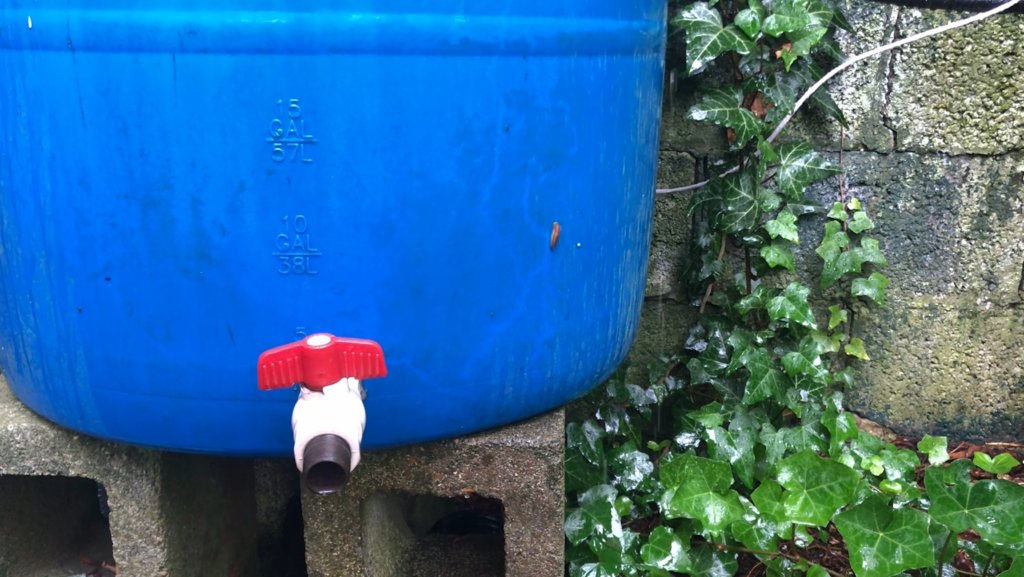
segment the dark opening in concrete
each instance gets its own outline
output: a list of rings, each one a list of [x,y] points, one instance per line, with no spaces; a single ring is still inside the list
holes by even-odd
[[[504,514],[502,501],[469,494],[463,497],[443,498],[430,495],[413,495],[391,493],[374,495],[363,501],[361,513],[364,561],[368,577],[505,577]]]
[[[0,475],[0,577],[32,577],[77,575],[92,571],[97,575],[110,576],[113,572],[101,571],[101,563],[113,568],[114,563],[111,534],[108,521],[101,507],[97,482],[86,478],[41,476]]]

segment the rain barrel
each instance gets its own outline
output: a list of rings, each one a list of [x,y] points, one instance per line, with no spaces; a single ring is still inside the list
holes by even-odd
[[[639,324],[651,231],[664,62],[665,0],[372,0],[295,2],[274,0],[0,0],[0,364],[11,389],[32,410],[71,429],[117,442],[178,451],[241,456],[287,456],[292,450],[290,415],[298,389],[257,390],[257,360],[261,352],[317,332],[378,341],[385,354],[389,376],[367,382],[365,449],[376,449],[472,433],[525,418],[567,403],[605,380],[626,355]]]

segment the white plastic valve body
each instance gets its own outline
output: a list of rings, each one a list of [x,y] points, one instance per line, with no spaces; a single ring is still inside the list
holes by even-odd
[[[303,456],[307,444],[316,437],[327,434],[337,436],[345,440],[351,451],[350,470],[354,470],[359,463],[361,438],[365,428],[366,415],[363,400],[361,381],[353,378],[346,378],[335,384],[324,387],[322,392],[308,389],[303,385],[300,389],[300,394],[292,413],[292,425],[294,440],[294,456],[296,465],[299,471],[303,471]]]

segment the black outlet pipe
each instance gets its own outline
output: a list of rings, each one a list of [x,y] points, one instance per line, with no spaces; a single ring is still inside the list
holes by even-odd
[[[347,442],[339,436],[331,434],[324,434],[315,437],[308,442],[303,453],[303,475],[306,487],[311,491],[319,495],[329,495],[337,492],[347,484],[351,473],[351,450]]]
[[[871,0],[875,2],[904,7],[937,10],[947,10],[980,13],[994,9],[1007,2],[996,0]],[[1024,13],[1024,2],[1015,5],[1008,9],[1005,13]]]

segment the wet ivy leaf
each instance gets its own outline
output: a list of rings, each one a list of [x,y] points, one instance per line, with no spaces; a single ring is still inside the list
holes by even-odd
[[[592,464],[582,455],[578,449],[566,448],[565,477],[566,492],[583,491],[607,481],[602,469]]]
[[[709,90],[701,101],[689,110],[688,117],[694,120],[711,122],[734,130],[736,138],[734,146],[739,149],[752,139],[764,132],[766,125],[749,110],[742,107],[744,95],[742,89],[738,86],[733,85],[728,87]],[[756,193],[756,187],[750,194]]]
[[[767,34],[776,38],[784,34],[802,29],[810,25],[812,21],[806,10],[806,2],[800,2],[792,0],[777,0],[774,4],[773,13],[763,20],[762,30]]]
[[[736,474],[748,488],[753,488],[753,477],[755,462],[754,448],[757,438],[757,432],[753,427],[741,420],[735,420],[730,423],[729,431],[719,427],[708,431],[709,455],[714,460],[731,463]]]
[[[926,514],[911,508],[892,509],[882,497],[872,497],[836,516],[835,523],[848,545],[851,567],[857,577],[891,577],[905,570],[933,566],[935,562],[932,543],[928,528],[929,520]]]
[[[839,410],[830,404],[821,419],[821,423],[830,432],[830,439],[829,454],[834,458],[839,456],[845,446],[846,441],[858,437],[858,429],[855,421],[852,415],[844,411]]]
[[[840,248],[846,248],[850,243],[849,236],[844,232],[840,223],[836,222],[827,222],[825,228],[825,235],[821,244],[833,243]]]
[[[827,32],[827,28],[822,26],[812,26],[788,33],[787,38],[791,41],[791,46],[789,52],[795,56],[806,56],[810,54],[812,48],[817,45]]]
[[[863,211],[858,210],[853,214],[853,218],[848,224],[848,229],[856,234],[859,234],[867,230],[874,228],[874,224]]]
[[[787,286],[783,293],[769,301],[767,308],[770,318],[776,322],[784,320],[793,325],[798,325],[813,329],[817,329],[815,320],[808,301],[810,290],[794,282]]]
[[[574,574],[570,574],[570,577],[619,577],[622,573],[622,568],[621,564],[611,563],[592,563],[581,565],[579,567],[578,573]]]
[[[805,188],[810,184],[842,173],[842,168],[832,163],[822,155],[812,149],[810,145],[798,142],[784,144],[778,147],[779,165],[776,180],[781,191],[795,200],[801,199]]]
[[[678,18],[673,19],[673,23],[686,30],[688,72],[692,74],[709,64],[713,59],[724,52],[735,51],[740,54],[748,54],[756,49],[756,45],[741,29],[734,25],[723,26],[719,12],[715,10],[706,2],[696,2],[683,11]]]
[[[763,285],[758,285],[750,294],[742,298],[736,306],[736,310],[741,314],[745,314],[751,312],[765,309],[769,300],[781,292],[777,289],[770,288]],[[733,334],[737,334],[735,330]]]
[[[845,128],[849,129],[849,124],[841,109],[829,93],[823,87],[812,94],[809,101],[812,106],[838,122]]]
[[[925,475],[925,485],[931,504],[929,511],[931,517],[957,533],[973,528],[984,540],[998,547],[1021,547],[1024,543],[1024,487],[1008,481],[985,479],[975,483],[963,482],[948,484],[941,469],[929,468]]]
[[[863,237],[860,241],[860,246],[857,250],[859,258],[864,262],[869,262],[883,266],[887,266],[887,260],[879,249],[878,241],[874,239]]]
[[[815,251],[824,260],[821,278],[821,286],[823,290],[829,288],[845,274],[861,271],[862,260],[857,250],[843,251],[839,243],[845,240],[848,244],[848,238],[844,232],[841,236],[837,235],[831,240],[827,237]],[[834,221],[826,224],[826,231],[830,225],[839,225]]]
[[[760,253],[761,257],[773,268],[780,266],[791,271],[795,271],[795,258],[785,240],[775,240],[772,243],[761,248]],[[782,214],[790,214],[785,212]]]
[[[764,189],[758,195],[761,205],[762,210],[766,212],[771,212],[779,209],[786,200],[772,189]]]
[[[744,365],[750,373],[750,377],[747,382],[742,402],[746,407],[768,399],[782,400],[789,381],[782,372],[773,366],[772,358],[766,349],[762,347],[752,348],[753,352],[746,356]]]
[[[702,406],[699,410],[688,413],[688,417],[704,425],[708,430],[720,426],[724,423],[724,417],[721,411],[722,407],[721,403],[713,402]]]
[[[648,543],[642,546],[640,554],[644,564],[652,568],[681,573],[686,573],[690,572],[692,565],[686,552],[690,546],[688,539],[685,541],[678,536],[669,527],[661,526],[656,528],[651,532]]]
[[[1021,463],[1012,457],[1009,453],[1002,453],[993,458],[987,454],[982,452],[975,452],[973,462],[976,466],[987,472],[997,475],[1002,475],[1007,473]]]
[[[747,34],[747,36],[753,40],[757,39],[765,13],[763,6],[759,0],[754,0],[749,3],[749,8],[740,11],[734,19],[734,23]]]
[[[901,481],[914,482],[915,468],[921,464],[915,452],[907,449],[896,449],[890,445],[890,448],[883,449],[880,455],[887,479],[894,481]]]
[[[1024,553],[1022,555],[1015,557],[1011,565],[1002,575],[1002,577],[1024,577]]]
[[[887,278],[879,273],[873,272],[867,279],[861,278],[854,279],[852,283],[851,294],[854,296],[863,296],[874,300],[877,304],[882,305],[884,301],[884,292],[889,283]]]
[[[825,27],[832,23],[834,11],[831,6],[821,0],[810,0],[806,5],[806,12],[810,18],[812,26],[818,26]]]
[[[949,455],[947,451],[948,443],[947,437],[943,436],[935,437],[925,434],[921,441],[917,442],[917,450],[928,455],[929,463],[933,466],[937,466],[942,464],[949,460]]]
[[[829,446],[829,442],[826,436],[826,431],[820,423],[811,421],[812,422],[804,422],[801,426],[789,428],[781,429],[780,432],[784,433],[786,445],[795,452],[806,451],[823,452],[828,450]]]
[[[781,212],[776,218],[765,223],[765,228],[769,234],[774,239],[780,237],[790,241],[795,244],[799,244],[799,240],[798,231],[796,225],[797,217],[791,213],[787,212]]]
[[[595,465],[603,466],[604,452],[603,440],[607,433],[591,418],[582,423],[571,423],[566,426],[566,445],[568,449],[576,449],[589,461]]]
[[[579,498],[580,507],[569,511],[565,521],[564,531],[569,541],[574,545],[578,545],[592,535],[621,537],[622,533],[621,521],[614,507],[614,502],[617,495],[616,489],[609,485],[598,485],[586,491]]]
[[[764,424],[759,434],[759,441],[765,448],[765,458],[767,466],[770,467],[785,456],[788,446],[786,442],[786,429],[781,430],[777,430],[770,424]],[[762,487],[764,482],[762,480]]]
[[[830,219],[837,220],[841,222],[845,222],[848,216],[841,202],[835,202],[830,210],[826,216]]]
[[[660,478],[666,489],[658,503],[666,519],[682,517],[698,520],[705,528],[713,533],[719,533],[732,522],[742,517],[743,511],[738,494],[730,488],[733,482],[732,467],[727,463],[699,457],[684,453],[660,468]]]
[[[770,163],[777,162],[777,156],[770,142],[762,137],[759,137],[757,147],[759,152],[761,152],[763,161]]]
[[[844,309],[840,309],[838,305],[829,306],[830,318],[828,328],[830,331],[834,329],[839,325],[848,321],[848,311]]]
[[[639,488],[650,491],[655,489],[652,474],[654,470],[654,466],[647,454],[637,450],[633,441],[627,441],[609,454],[609,467],[616,476],[615,483],[627,491],[632,491]]]
[[[697,547],[691,552],[693,569],[689,572],[691,577],[733,577],[738,569],[738,563],[734,554],[728,552],[713,550],[707,547]]]
[[[862,339],[856,338],[851,338],[850,342],[846,343],[844,350],[849,355],[864,360],[871,360],[865,351]]]
[[[825,208],[817,202],[805,198],[801,201],[795,202],[788,202],[784,208],[786,211],[794,213],[796,216],[800,216],[808,214],[825,214]]]
[[[741,171],[725,176],[719,181],[721,189],[721,197],[724,208],[721,224],[723,232],[736,233],[751,229],[757,225],[760,218],[760,208],[757,198],[758,182],[754,173],[754,168],[749,167]]]
[[[821,384],[827,385],[829,381],[829,375],[827,367],[820,357],[821,353],[825,350],[820,342],[810,334],[801,339],[797,351],[792,351],[783,356],[782,363],[788,375],[795,377],[802,374]]]
[[[787,517],[796,523],[818,527],[828,524],[835,512],[850,501],[859,480],[858,474],[848,467],[837,462],[821,458],[814,451],[805,450],[779,462],[777,466],[777,480],[786,490],[783,501]]]
[[[745,506],[745,514],[742,518],[732,523],[730,528],[734,538],[750,549],[759,550],[775,550],[778,542],[777,536],[780,527],[758,511],[748,500],[742,498],[741,503]]]
[[[833,17],[832,22],[841,29],[851,33],[851,34],[855,33],[855,29],[851,25],[841,7],[839,7],[837,2],[830,2],[833,12]]]

